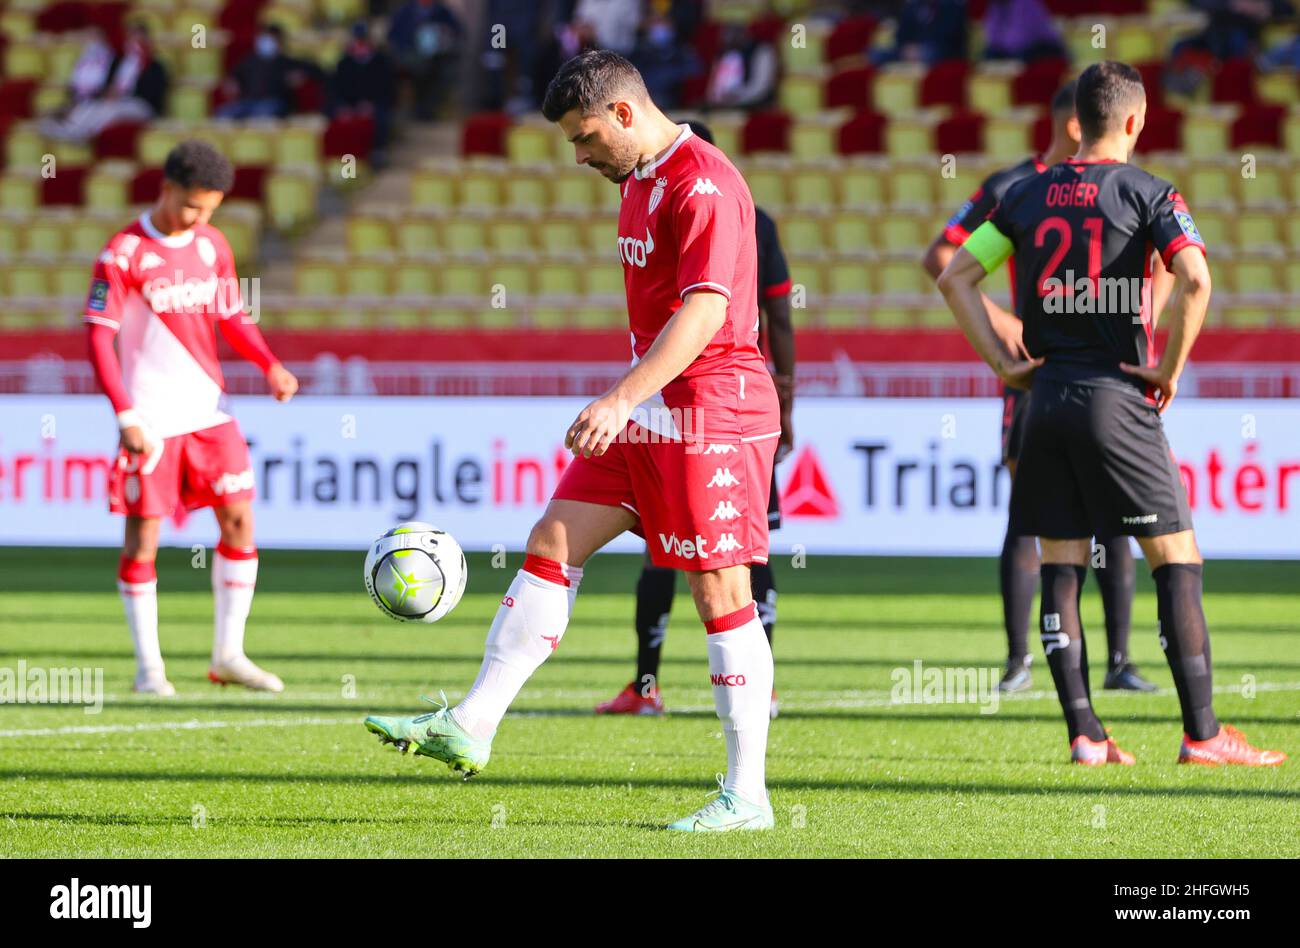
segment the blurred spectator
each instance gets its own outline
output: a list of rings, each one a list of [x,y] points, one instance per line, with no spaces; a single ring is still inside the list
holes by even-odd
[[[873,53],[872,60],[877,66],[896,61],[916,62],[930,64],[955,59],[965,59],[967,55],[967,17],[965,0],[906,0],[897,16],[893,47]]]
[[[1205,82],[1217,63],[1232,58],[1254,56],[1258,51],[1262,30],[1272,19],[1294,15],[1294,9],[1288,0],[1189,0],[1189,6],[1208,15],[1206,26],[1198,32],[1182,39],[1174,44],[1164,78],[1166,86],[1172,91],[1190,96]],[[1286,53],[1282,52],[1280,62],[1287,62]]]
[[[329,105],[330,117],[348,117],[355,113],[371,115],[375,125],[373,161],[377,168],[386,164],[385,150],[388,142],[392,112],[396,96],[396,72],[394,64],[386,52],[371,40],[368,24],[359,20],[352,26],[350,39],[332,77]]]
[[[637,31],[642,19],[641,0],[578,0],[572,19],[573,24],[580,34],[588,34],[596,46],[614,51],[626,56],[630,55],[636,43]]]
[[[534,86],[537,63],[545,48],[550,27],[548,5],[540,0],[490,0],[487,13],[489,28],[481,60],[486,80],[477,106],[490,111],[504,110],[514,115],[534,110],[538,104]]]
[[[255,39],[253,51],[236,66],[223,85],[227,93],[237,97],[218,109],[215,116],[225,119],[243,119],[263,117],[284,117],[296,110],[296,88],[309,78],[319,78],[320,70],[315,64],[295,59],[284,52],[284,33],[280,26],[272,24],[263,28]]]
[[[1300,70],[1300,35],[1284,41],[1258,58],[1257,67],[1263,71],[1271,71],[1281,69]]]
[[[777,78],[778,64],[776,51],[770,43],[758,42],[742,24],[728,23],[723,30],[720,52],[709,79],[707,99],[711,106],[745,108],[764,108],[773,101]]]
[[[1060,34],[1042,0],[989,0],[984,19],[985,46],[984,57],[988,59],[1012,59],[1028,62],[1043,58],[1066,56],[1066,50]]]
[[[459,58],[459,48],[464,35],[464,26],[453,10],[441,0],[407,0],[393,15],[389,25],[388,42],[411,81],[415,117],[423,122],[433,120],[441,109],[448,90],[454,83],[454,70]]]
[[[68,101],[64,112],[80,103],[93,98],[104,88],[110,76],[115,56],[112,46],[108,43],[104,31],[99,27],[93,26],[86,29],[86,41],[73,67],[68,86]]]
[[[674,108],[679,104],[680,90],[683,82],[700,71],[699,61],[687,43],[679,41],[675,24],[668,15],[652,14],[638,34],[638,40],[630,59],[641,73],[653,101],[662,108]]]
[[[147,29],[143,24],[134,24],[128,27],[122,53],[113,60],[106,79],[91,97],[82,99],[61,116],[51,116],[41,122],[40,131],[50,138],[72,141],[87,141],[112,124],[123,122],[146,122],[161,113],[164,106],[168,82],[166,70],[153,56]],[[78,84],[88,84],[94,71],[87,67]],[[93,57],[102,56],[102,51],[97,51]]]

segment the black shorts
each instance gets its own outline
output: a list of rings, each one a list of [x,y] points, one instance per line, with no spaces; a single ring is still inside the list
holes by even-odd
[[[779,495],[775,473],[775,466],[774,464],[770,490],[768,510],[768,523],[769,531],[780,528],[781,524],[781,517]]]
[[[1002,463],[1018,461],[1023,444],[1025,420],[1030,400],[1030,393],[1026,390],[1007,387],[1004,391],[1001,436]]]
[[[1116,387],[1077,384],[1035,379],[1025,425],[1025,436],[1011,494],[1010,533],[1057,539],[1122,536],[1157,536],[1193,528],[1185,491],[1157,410],[1138,395]]]

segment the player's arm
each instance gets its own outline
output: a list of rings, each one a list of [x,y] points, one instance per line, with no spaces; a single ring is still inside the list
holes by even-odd
[[[566,435],[565,446],[575,453],[588,457],[602,454],[625,427],[633,409],[680,375],[700,354],[722,326],[726,318],[729,299],[718,292],[698,290],[686,294],[684,303],[667,322],[644,356],[603,396],[593,402],[580,413]]]
[[[1163,413],[1175,397],[1178,381],[1195,340],[1202,326],[1212,292],[1211,279],[1203,249],[1196,245],[1188,245],[1177,251],[1171,259],[1171,269],[1177,285],[1177,292],[1166,318],[1168,336],[1165,349],[1158,366],[1144,367],[1122,364],[1121,369],[1146,381],[1157,390],[1157,407]]]
[[[1011,255],[1014,248],[1010,240],[991,222],[984,222],[957,252],[938,278],[938,285],[959,326],[979,355],[1005,383],[1017,388],[1028,388],[1033,372],[1044,360],[1022,358],[1002,341],[995,331],[978,284],[985,276],[1002,265]]]
[[[219,328],[222,335],[238,355],[257,366],[265,375],[272,395],[278,401],[286,401],[295,394],[299,386],[298,380],[275,357],[256,323],[245,316],[232,254],[228,245],[223,240],[217,266],[218,276],[229,290],[218,295],[225,307],[219,314]]]
[[[1168,303],[1175,284],[1175,278],[1172,272],[1165,266],[1160,254],[1153,252],[1152,271],[1152,327],[1153,331],[1165,307]]]

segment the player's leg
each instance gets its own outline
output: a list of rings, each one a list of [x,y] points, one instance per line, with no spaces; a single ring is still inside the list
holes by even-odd
[[[176,691],[167,679],[159,642],[158,621],[156,558],[160,532],[160,518],[128,515],[125,520],[124,543],[118,571],[118,588],[132,639],[137,668],[134,691],[171,697]]]
[[[1025,690],[1032,686],[1031,666],[1032,656],[1028,646],[1030,616],[1034,597],[1039,585],[1039,557],[1036,537],[1014,533],[1009,522],[999,559],[999,578],[1007,646],[1006,667],[998,688],[1005,693]],[[1027,414],[1030,402],[1029,393],[1007,388],[1004,395],[1001,443],[1003,462],[1013,483],[1023,442]]]
[[[777,604],[778,594],[771,565],[765,561],[755,561],[750,566],[751,589],[769,646],[773,645],[775,627],[777,619]],[[767,518],[769,533],[781,527],[779,493],[774,469],[770,485]],[[779,700],[774,687],[770,702],[770,718],[775,719],[779,713]]]
[[[1107,689],[1131,690],[1148,692],[1156,690],[1156,686],[1143,678],[1128,654],[1133,596],[1135,589],[1135,564],[1130,538],[1126,535],[1105,538],[1098,537],[1092,553],[1092,568],[1102,597],[1108,647],[1107,670],[1103,687]]]
[[[211,579],[214,601],[214,634],[209,679],[220,684],[240,684],[251,689],[279,692],[285,687],[279,677],[259,667],[246,656],[244,644],[246,626],[254,596],[259,566],[259,559],[254,540],[252,502],[246,499],[217,505],[213,508],[219,529],[220,538],[213,556]]]
[[[638,643],[636,676],[616,697],[596,705],[595,713],[632,714],[662,714],[664,707],[658,683],[661,653],[676,587],[676,571],[654,566],[647,549],[642,571],[637,581],[634,625]]]
[[[1155,580],[1160,641],[1174,679],[1183,719],[1184,736],[1179,755],[1179,763],[1271,765],[1280,763],[1287,758],[1283,752],[1261,750],[1251,746],[1240,732],[1229,725],[1220,725],[1213,708],[1212,662],[1208,628],[1203,609],[1203,564],[1192,529],[1175,533],[1138,538]]]

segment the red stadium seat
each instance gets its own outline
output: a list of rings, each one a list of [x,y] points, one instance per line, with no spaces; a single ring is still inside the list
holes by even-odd
[[[884,133],[887,119],[884,115],[865,109],[858,112],[838,130],[838,150],[841,155],[848,155],[870,153],[881,153],[884,149]]]
[[[960,112],[940,122],[935,128],[935,144],[938,151],[942,154],[974,153],[983,151],[983,131],[985,119],[981,114],[969,112]]]
[[[949,60],[932,65],[922,81],[919,91],[919,105],[923,107],[932,106],[948,106],[957,110],[964,110],[967,106],[967,82],[970,70],[970,64],[964,60]]]
[[[234,199],[248,200],[261,203],[263,199],[266,173],[267,169],[261,166],[238,166],[235,170],[234,180],[231,190],[227,197]]]
[[[331,121],[324,134],[322,142],[322,153],[328,157],[337,157],[345,155],[353,155],[361,159],[368,158],[372,150],[374,135],[374,118],[367,115],[356,115],[345,118],[336,118]]]
[[[1165,104],[1163,84],[1164,62],[1160,60],[1151,60],[1133,65],[1141,74],[1149,108],[1164,108]]]
[[[78,206],[83,203],[83,192],[86,169],[61,167],[56,174],[48,178],[42,178],[41,204],[46,206],[55,205],[67,205]]]
[[[75,0],[61,0],[44,7],[35,19],[35,26],[38,32],[60,33],[82,28],[86,24],[88,4]]]
[[[749,155],[758,152],[789,152],[789,136],[792,119],[782,111],[764,111],[751,114],[742,129],[741,136],[741,151]]]
[[[133,204],[146,204],[154,202],[158,197],[163,177],[163,173],[161,168],[140,169],[131,181],[129,201]]]
[[[1255,81],[1255,71],[1253,62],[1245,58],[1238,58],[1223,62],[1213,76],[1211,91],[1211,101],[1222,103],[1248,103],[1256,101]]]
[[[682,108],[690,108],[695,107],[704,102],[707,94],[710,72],[706,69],[684,80],[681,87],[680,96]]]
[[[779,42],[786,38],[786,20],[778,14],[770,14],[756,19],[749,24],[749,33],[756,41],[772,43]]]
[[[33,117],[33,102],[34,94],[37,84],[35,79],[11,79],[0,83],[0,114],[10,118],[21,119]]]
[[[873,17],[864,15],[846,18],[837,24],[827,39],[825,47],[825,60],[832,63],[839,59],[865,55],[877,26],[877,20]]]
[[[295,111],[300,114],[314,114],[320,112],[324,105],[325,94],[322,83],[318,80],[311,78],[307,78],[294,88]]]
[[[712,65],[718,55],[721,44],[722,26],[720,22],[709,20],[700,23],[692,38],[693,48],[701,63],[705,65],[707,71]]]
[[[1283,143],[1282,138],[1283,119],[1287,111],[1286,107],[1279,105],[1252,104],[1246,106],[1231,126],[1229,139],[1230,147],[1235,148],[1250,145],[1262,145],[1275,148],[1281,148]]]
[[[130,159],[136,157],[137,139],[145,124],[134,122],[122,122],[104,128],[96,138],[94,143],[95,155],[98,160],[113,158],[123,158]]]
[[[1049,109],[1036,119],[1031,130],[1031,146],[1036,153],[1040,154],[1046,151],[1050,145],[1053,129],[1053,118]]]
[[[874,71],[871,67],[856,67],[837,72],[827,82],[824,89],[824,103],[827,108],[846,107],[856,109],[863,109],[871,104],[871,84]]]
[[[97,2],[85,4],[84,14],[86,22],[80,26],[94,24],[104,30],[108,43],[116,48],[120,47],[124,34],[124,24],[130,4],[125,2]]]
[[[1028,65],[1011,81],[1011,97],[1013,105],[1049,105],[1052,98],[1061,86],[1069,66],[1068,61],[1062,58],[1056,57],[1038,60]]]
[[[506,132],[511,123],[510,117],[503,113],[482,113],[471,117],[464,124],[462,135],[461,152],[464,157],[473,155],[506,156]]]
[[[1143,131],[1138,141],[1137,148],[1144,153],[1159,151],[1180,151],[1182,147],[1182,113],[1174,110],[1149,108]]]

